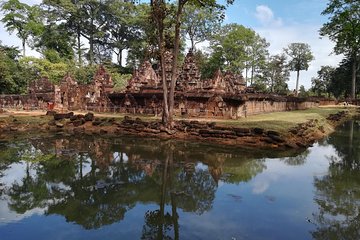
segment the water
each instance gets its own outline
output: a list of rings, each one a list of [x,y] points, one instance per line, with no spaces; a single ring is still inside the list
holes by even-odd
[[[343,125],[333,135],[302,152],[265,152],[205,144],[196,142],[161,141],[154,139],[126,138],[102,138],[98,136],[64,137],[60,136],[2,140],[0,144],[0,240],[35,239],[191,239],[360,239],[360,122],[352,121]]]

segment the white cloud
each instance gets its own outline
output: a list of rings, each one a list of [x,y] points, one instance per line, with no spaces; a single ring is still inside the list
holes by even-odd
[[[282,26],[272,24],[271,26],[267,25],[253,29],[267,40],[270,44],[269,50],[271,55],[281,53],[290,43],[301,42],[309,44],[313,53],[315,60],[311,62],[308,71],[301,71],[300,76],[299,85],[304,85],[307,90],[311,87],[311,78],[317,76],[317,72],[320,68],[322,66],[326,65],[337,66],[343,57],[338,55],[332,54],[334,45],[328,38],[322,38],[321,40],[318,32],[321,27],[321,24],[315,25],[310,23],[300,24],[292,23],[288,25],[285,21]],[[296,73],[292,71],[289,83],[289,89],[295,89]]]
[[[256,7],[256,11],[255,16],[258,21],[264,26],[282,26],[282,22],[281,18],[275,18],[274,15],[273,11],[267,6],[265,5],[259,5]]]

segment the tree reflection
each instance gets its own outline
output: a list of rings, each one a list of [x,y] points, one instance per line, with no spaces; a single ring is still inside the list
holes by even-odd
[[[299,166],[305,164],[306,161],[311,150],[307,149],[306,150],[300,153],[296,154],[296,156],[294,156],[282,158],[279,160],[284,162],[288,165],[293,166]]]
[[[64,216],[67,221],[76,223],[87,229],[94,229],[123,220],[126,213],[138,204],[157,204],[158,208],[152,211],[148,211],[144,214],[145,222],[142,233],[144,239],[180,239],[179,211],[200,214],[211,210],[219,181],[225,181],[231,183],[238,183],[249,180],[265,169],[264,160],[254,160],[253,153],[219,147],[200,145],[198,143],[171,141],[163,141],[155,139],[121,138],[112,139],[102,138],[93,136],[65,138],[60,136],[48,137],[50,138],[34,139],[20,142],[22,145],[11,152],[0,151],[10,161],[1,161],[0,168],[0,174],[16,160],[23,168],[22,176],[6,187],[3,193],[7,197],[10,209],[22,214],[35,208],[43,209],[47,215],[56,214]]]
[[[315,201],[319,207],[319,212],[315,213],[314,218],[316,226],[316,230],[311,233],[315,239],[360,239],[360,177],[359,173],[360,167],[359,155],[360,131],[359,125],[352,122],[347,123],[329,138],[328,142],[331,143],[336,150],[337,156],[330,157],[331,161],[329,169],[328,175],[321,177],[315,177],[314,184],[316,188]]]

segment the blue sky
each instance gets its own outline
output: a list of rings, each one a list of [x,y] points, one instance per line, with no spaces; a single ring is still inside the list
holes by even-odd
[[[225,23],[231,23],[235,22],[253,29],[263,37],[265,37],[270,44],[269,50],[271,54],[278,54],[289,44],[293,42],[304,42],[310,45],[315,57],[315,61],[311,62],[309,70],[300,72],[300,85],[304,85],[308,89],[311,85],[311,78],[317,75],[317,72],[322,65],[329,65],[336,66],[342,58],[342,56],[331,55],[334,44],[326,38],[320,39],[318,32],[321,27],[327,20],[327,16],[321,16],[321,13],[326,7],[328,0],[235,0],[234,4],[227,8]],[[10,35],[4,30],[0,23],[0,39],[4,44],[11,45],[20,46],[21,42],[14,34]],[[292,73],[288,88],[293,89],[295,85],[295,74]],[[42,0],[22,0],[28,4],[40,3]],[[27,50],[30,55],[40,56],[36,52]]]

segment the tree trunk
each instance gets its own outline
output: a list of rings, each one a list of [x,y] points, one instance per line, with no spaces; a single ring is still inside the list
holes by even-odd
[[[90,66],[92,66],[94,61],[93,48],[93,34],[91,33],[89,41],[89,60]]]
[[[251,85],[253,85],[253,80],[254,70],[254,66],[251,66]]]
[[[169,101],[169,110],[168,127],[172,128],[173,123],[174,109],[174,96],[177,77],[177,63],[179,50],[180,36],[180,32],[181,16],[183,8],[185,1],[183,1],[179,0],[178,4],[177,15],[176,13],[175,37],[173,53],[172,70],[170,86]]]
[[[81,45],[81,34],[79,26],[77,29],[77,46],[78,50],[77,48],[78,58],[79,66],[82,66]]]
[[[273,94],[274,90],[274,85],[275,71],[273,71],[271,78],[271,91]]]
[[[245,72],[245,86],[248,86],[248,68],[246,65]]]
[[[356,98],[356,78],[357,68],[356,53],[353,58],[352,71],[352,83],[351,94],[351,98],[354,99]]]
[[[23,55],[24,58],[26,56],[25,52],[26,53],[25,51],[26,47],[26,42],[24,38],[22,41]]]
[[[191,51],[194,51],[195,47],[195,45],[193,37],[190,37],[191,45]]]
[[[159,48],[161,73],[161,77],[163,88],[163,103],[162,120],[162,124],[167,127],[169,119],[168,96],[168,88],[166,78],[165,66],[164,51],[165,53],[164,46],[164,17],[165,19],[164,7],[165,3],[164,0],[151,0],[152,13],[152,17],[156,25],[158,31],[157,36],[158,44]]]
[[[299,80],[299,74],[300,70],[297,70],[297,78],[296,83],[295,96],[298,96]]]
[[[89,61],[91,67],[94,62],[94,33],[92,29],[91,29],[89,37]],[[93,23],[94,21],[92,17],[91,22],[91,28],[95,27],[93,25]]]
[[[119,51],[117,55],[117,61],[119,66],[121,67],[122,65],[122,53],[123,49],[119,49]]]

